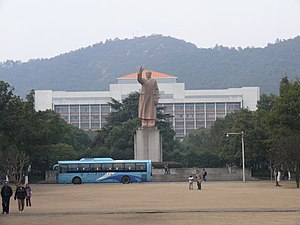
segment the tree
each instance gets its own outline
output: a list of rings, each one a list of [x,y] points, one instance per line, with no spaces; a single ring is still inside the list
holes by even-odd
[[[221,161],[217,154],[214,152],[209,150],[210,142],[210,129],[206,128],[200,128],[193,131],[192,131],[183,139],[182,144],[183,151],[184,155],[183,159],[185,159],[184,164],[189,167],[197,166],[198,167],[219,167],[221,163]]]
[[[272,147],[272,157],[276,160],[278,169],[282,164],[286,170],[295,172],[295,175],[297,188],[299,188],[299,176],[300,156],[299,152],[300,140],[300,135],[297,133],[293,132],[290,130],[286,130],[278,139],[274,140]]]
[[[299,147],[298,143],[300,134],[300,83],[298,80],[294,82],[290,82],[285,76],[280,83],[280,95],[269,112],[266,116],[265,120],[267,124],[269,131],[270,157],[274,162],[276,166],[276,170],[280,169],[279,167],[283,166],[287,167],[284,169],[292,169],[296,176],[296,182],[299,189],[299,176],[300,154]]]
[[[28,170],[29,162],[29,157],[23,152],[17,150],[17,149],[14,148],[10,150],[10,151],[6,156],[5,161],[4,159],[3,169],[6,175],[9,176],[11,181],[17,185],[22,182],[23,179],[27,170]]]
[[[13,94],[13,88],[7,83],[0,81],[0,173],[6,173],[8,168],[7,162],[14,166],[8,170],[14,171],[17,165],[11,162],[23,163],[20,157],[28,159],[32,167],[33,173],[42,173],[52,167],[52,163],[60,157],[68,156],[74,159],[81,154],[80,152],[89,145],[89,137],[85,132],[77,128],[66,123],[58,114],[51,110],[42,111],[36,112],[34,108],[34,91],[32,90],[27,96],[24,102],[20,97]],[[72,154],[67,154],[66,146],[72,147]],[[16,159],[10,153],[14,152]],[[59,155],[60,151],[64,155]],[[9,172],[14,174],[14,172]]]

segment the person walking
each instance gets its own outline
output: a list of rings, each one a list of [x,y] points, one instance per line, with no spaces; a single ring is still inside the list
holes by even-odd
[[[32,207],[31,206],[31,199],[32,191],[30,185],[27,183],[25,187],[26,193],[26,206]]]
[[[200,190],[202,189],[201,185],[202,181],[202,177],[201,174],[198,174],[196,178],[197,178],[197,189]]]
[[[202,174],[203,178],[203,182],[206,182],[206,179],[207,173],[205,169],[203,169],[203,176]]]
[[[188,179],[189,183],[189,190],[193,190],[193,184],[194,178],[191,174]]]
[[[24,210],[24,206],[26,195],[26,191],[22,183],[20,183],[16,190],[14,197],[15,200],[18,199],[18,205],[19,213],[22,213]]]
[[[169,166],[167,162],[164,164],[164,170],[165,170],[164,174],[169,174]]]
[[[12,188],[8,185],[8,181],[6,180],[4,181],[4,185],[1,189],[2,205],[2,214],[7,213],[5,214],[9,214],[9,211],[10,199],[13,193]]]
[[[171,164],[167,163],[167,174],[170,174],[170,165]]]

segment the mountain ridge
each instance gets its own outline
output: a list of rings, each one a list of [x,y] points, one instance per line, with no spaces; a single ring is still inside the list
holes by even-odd
[[[19,95],[24,96],[32,89],[42,89],[76,91],[108,90],[110,83],[116,83],[116,78],[133,73],[142,65],[146,69],[152,70],[178,77],[178,82],[184,82],[187,89],[215,89],[248,86],[261,86],[261,93],[271,93],[278,94],[278,88],[280,80],[285,74],[291,79],[298,79],[300,72],[300,36],[288,40],[278,41],[263,48],[230,48],[217,45],[213,48],[198,48],[195,44],[174,38],[160,35],[153,35],[121,40],[117,38],[75,50],[47,59],[36,59],[23,63],[16,61],[8,61],[0,64],[0,78],[15,87],[15,92]]]

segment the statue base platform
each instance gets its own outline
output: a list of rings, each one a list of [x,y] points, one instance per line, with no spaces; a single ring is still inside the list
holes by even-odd
[[[134,156],[135,160],[150,160],[154,162],[162,162],[162,142],[160,132],[156,127],[143,127],[145,128],[140,128],[136,131],[136,135],[134,137]]]

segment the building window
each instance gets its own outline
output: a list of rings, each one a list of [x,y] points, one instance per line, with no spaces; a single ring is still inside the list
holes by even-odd
[[[99,122],[97,123],[93,122],[92,124],[91,122],[91,128],[94,129],[100,129],[100,123]]]
[[[89,129],[89,123],[81,123],[81,129]]]
[[[73,113],[78,113],[79,111],[79,106],[77,105],[71,105],[70,108],[70,112]]]
[[[110,111],[110,106],[108,105],[101,105],[101,112],[104,112],[109,113]]]
[[[94,121],[99,121],[99,115],[91,115],[91,120]]]
[[[81,121],[85,121],[89,120],[89,115],[80,115],[80,119]]]
[[[176,121],[175,124],[176,128],[178,126],[184,126],[184,121]]]
[[[194,118],[194,114],[186,114],[186,118]]]
[[[215,119],[215,113],[207,113],[206,116],[207,119]]]
[[[85,112],[89,112],[89,106],[87,105],[81,105],[80,107],[80,111],[81,113]]]
[[[54,111],[56,111],[58,113],[68,113],[68,106],[66,105],[58,105],[54,106]]]
[[[215,103],[207,103],[206,106],[206,111],[215,111]]]
[[[204,111],[204,103],[196,103],[196,111]]]
[[[184,116],[184,114],[175,114],[175,118],[183,118]]]
[[[184,104],[175,104],[175,111],[183,111],[184,109]]]
[[[91,105],[91,112],[100,112],[100,110],[99,105]]]
[[[196,125],[197,129],[199,127],[205,127],[205,121],[196,121]]]
[[[219,111],[225,111],[225,103],[216,103],[216,110]]]
[[[241,107],[240,103],[227,103],[227,112],[232,112],[240,109]]]
[[[196,118],[205,118],[205,114],[203,113],[197,113],[196,116]]]
[[[194,126],[194,121],[186,121],[186,126]]]
[[[185,110],[188,111],[194,111],[194,104],[192,103],[188,103],[186,104],[185,105]]]
[[[70,117],[71,121],[78,120],[79,118],[79,116],[77,115],[71,115]]]

